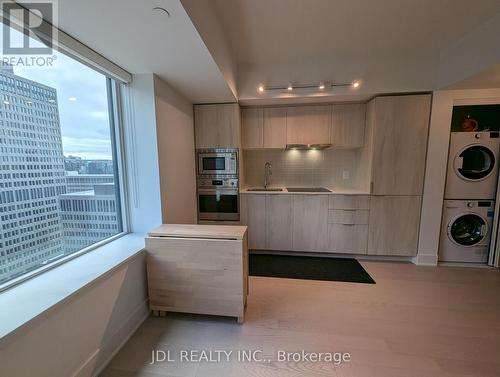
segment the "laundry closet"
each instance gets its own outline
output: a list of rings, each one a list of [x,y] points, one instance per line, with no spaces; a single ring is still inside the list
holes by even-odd
[[[450,262],[493,265],[497,256],[496,247],[498,228],[499,203],[497,203],[498,194],[500,139],[500,105],[478,105],[454,106],[452,120],[445,193],[444,198],[439,257],[439,262]]]

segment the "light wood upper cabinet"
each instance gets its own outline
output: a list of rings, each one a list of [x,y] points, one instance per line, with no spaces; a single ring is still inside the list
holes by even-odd
[[[279,107],[277,108],[263,108],[263,130],[264,128],[263,144],[264,148],[276,148],[283,149],[286,147],[287,139],[287,107]]]
[[[372,196],[370,204],[368,244],[368,255],[414,256],[417,252],[421,205],[422,196]]]
[[[364,146],[365,119],[366,111],[366,104],[334,104],[332,107],[331,140],[332,147],[349,148],[358,148]]]
[[[264,139],[264,121],[263,116],[264,110],[261,108],[244,108],[241,110],[242,134],[242,147],[245,149],[250,149],[263,148],[264,144],[263,137]]]
[[[241,210],[241,224],[248,226],[248,240],[250,249],[266,249],[266,195],[262,194],[246,194],[240,196]]]
[[[268,250],[292,250],[292,195],[266,194],[266,245]]]
[[[287,108],[287,144],[326,144],[330,143],[330,134],[332,111],[332,105],[316,105],[314,106],[296,106]]]
[[[195,138],[196,148],[241,148],[241,135],[240,110],[238,104],[215,104],[211,105],[194,105]]]
[[[293,195],[293,226],[292,230],[293,244],[293,250],[298,251],[313,251],[318,252],[327,250],[328,238],[328,195]]]
[[[372,116],[373,128],[372,192],[377,195],[422,195],[423,187],[431,99],[431,95],[409,95],[407,96],[388,96],[375,98]]]

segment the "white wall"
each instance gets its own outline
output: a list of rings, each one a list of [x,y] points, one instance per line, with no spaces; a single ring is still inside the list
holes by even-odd
[[[154,81],[158,154],[159,164],[163,223],[197,223],[195,160],[194,130],[193,107],[191,103],[174,90],[156,75]]]
[[[500,103],[500,89],[486,89],[484,90],[458,90],[438,91],[434,92],[433,97],[429,136],[428,148],[420,228],[418,254],[416,258],[416,264],[437,265],[443,200],[445,186],[451,123],[453,105]]]
[[[145,262],[145,252],[138,254],[119,267],[45,312],[11,336],[4,338],[0,344],[0,372],[1,376],[30,377],[34,376],[41,377],[88,377],[96,375],[133,331],[141,324],[148,314]]]

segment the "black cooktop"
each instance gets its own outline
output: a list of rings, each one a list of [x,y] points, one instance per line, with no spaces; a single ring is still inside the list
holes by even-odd
[[[288,192],[327,192],[331,192],[331,190],[321,187],[317,187],[299,188],[294,187],[292,188],[288,188],[288,187],[286,188]]]

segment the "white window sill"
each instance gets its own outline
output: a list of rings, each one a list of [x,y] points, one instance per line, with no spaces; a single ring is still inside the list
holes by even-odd
[[[144,234],[128,234],[119,238],[52,269],[47,271],[5,291],[0,293],[0,340],[11,335],[34,319],[75,293],[116,268],[144,250]]]

